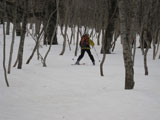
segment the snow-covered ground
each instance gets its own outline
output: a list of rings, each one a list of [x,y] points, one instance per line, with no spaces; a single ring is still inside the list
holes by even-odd
[[[86,53],[82,62],[86,63],[86,65],[76,66],[70,65],[75,62],[77,57],[74,58],[74,52],[75,46],[72,44],[72,51],[70,51],[67,45],[65,53],[62,57],[58,54],[62,51],[62,37],[58,34],[59,45],[53,46],[47,60],[47,67],[42,67],[41,61],[36,60],[36,54],[29,65],[24,64],[32,52],[34,46],[34,42],[31,37],[26,37],[25,44],[23,64],[23,68],[21,70],[12,67],[10,75],[7,76],[10,84],[9,88],[6,87],[2,64],[2,48],[3,44],[2,27],[1,25],[0,32],[0,82],[0,120],[160,120],[160,75],[159,71],[160,67],[160,60],[152,60],[152,48],[148,54],[148,58],[149,76],[144,76],[143,58],[139,49],[136,50],[135,71],[135,88],[132,90],[124,90],[124,66],[120,42],[117,43],[114,53],[106,56],[106,60],[104,66],[104,77],[100,77],[100,69],[98,60],[94,50],[91,50],[96,60],[96,64],[94,67]],[[13,57],[12,66],[16,59],[19,41],[19,37],[16,37]],[[11,36],[7,36],[7,43],[6,50],[7,57],[6,64],[8,64],[9,49],[11,40]],[[40,50],[43,55],[44,55],[48,47],[44,46]],[[96,50],[98,51],[99,57],[103,57],[99,53],[100,47],[96,45]]]

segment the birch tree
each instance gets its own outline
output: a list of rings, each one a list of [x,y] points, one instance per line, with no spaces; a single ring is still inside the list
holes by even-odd
[[[134,87],[134,73],[133,62],[132,57],[131,44],[129,38],[129,30],[131,30],[127,27],[129,27],[129,21],[127,22],[128,19],[127,14],[128,9],[127,8],[127,1],[125,0],[119,0],[119,12],[120,22],[121,38],[122,42],[123,54],[124,61],[125,71],[125,89],[133,89]]]

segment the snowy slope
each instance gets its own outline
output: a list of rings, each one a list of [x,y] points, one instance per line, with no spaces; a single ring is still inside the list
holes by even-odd
[[[149,76],[144,76],[143,59],[140,49],[137,49],[135,67],[135,86],[134,90],[124,90],[124,68],[121,45],[118,41],[114,54],[107,55],[104,67],[104,77],[100,76],[98,59],[93,49],[91,50],[96,60],[96,65],[93,66],[87,54],[81,62],[85,62],[87,65],[77,66],[70,65],[76,61],[73,61],[75,45],[71,45],[73,51],[69,51],[68,46],[67,46],[65,54],[61,57],[59,54],[62,48],[62,42],[58,45],[52,47],[51,51],[47,59],[47,67],[43,68],[41,62],[36,60],[36,55],[29,65],[24,64],[32,52],[34,46],[34,42],[30,37],[26,37],[25,44],[23,69],[19,70],[12,67],[11,73],[8,77],[10,85],[9,89],[6,86],[3,73],[2,60],[2,47],[3,43],[2,32],[2,26],[0,29],[0,75],[0,120],[159,120],[160,118],[160,73],[159,75],[160,60],[152,61],[152,50],[149,51],[148,58]],[[19,41],[19,37],[16,37],[15,46],[12,64],[14,64],[17,54]],[[7,36],[7,56],[8,56],[10,44],[11,36]],[[44,55],[48,47],[44,46],[40,50],[43,55]],[[62,36],[58,35],[59,40],[62,40]],[[100,47],[96,46],[97,51],[100,51]],[[6,62],[8,65],[8,57],[7,58]]]

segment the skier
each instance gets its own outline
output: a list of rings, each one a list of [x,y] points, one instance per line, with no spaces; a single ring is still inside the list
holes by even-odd
[[[90,39],[88,34],[84,34],[81,38],[80,45],[81,49],[81,53],[77,60],[75,64],[80,65],[79,61],[80,63],[80,61],[83,57],[85,53],[86,52],[87,52],[93,64],[94,65],[95,65],[95,61],[93,55],[91,54],[90,47],[91,45],[93,47],[94,46],[94,42]]]

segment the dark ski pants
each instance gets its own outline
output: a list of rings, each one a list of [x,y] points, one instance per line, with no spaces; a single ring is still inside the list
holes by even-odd
[[[93,64],[95,61],[93,55],[91,53],[90,49],[81,49],[81,53],[77,60],[79,62],[83,57],[85,53],[86,52],[87,52]]]

